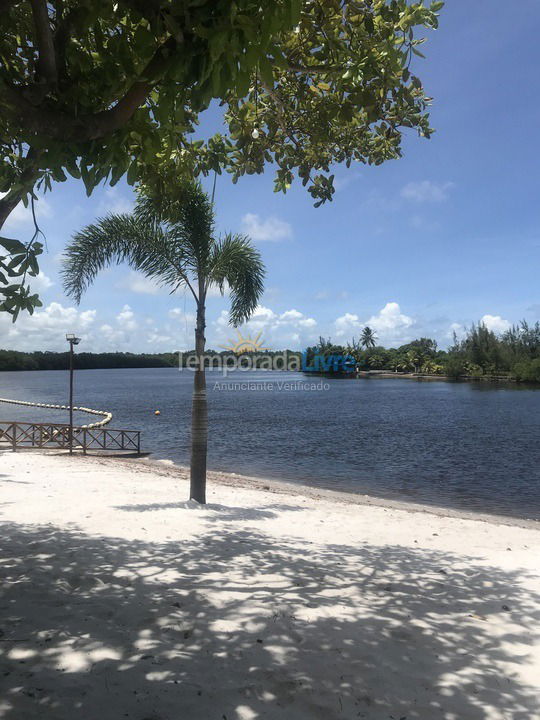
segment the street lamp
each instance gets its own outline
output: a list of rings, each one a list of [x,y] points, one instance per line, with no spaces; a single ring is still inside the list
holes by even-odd
[[[70,333],[65,336],[70,345],[70,363],[69,368],[70,372],[69,389],[69,449],[71,455],[73,451],[73,381],[74,369],[73,364],[74,350],[74,346],[79,344],[81,339],[77,337],[74,334]]]

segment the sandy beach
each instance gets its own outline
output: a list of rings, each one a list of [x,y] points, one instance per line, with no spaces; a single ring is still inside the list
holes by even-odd
[[[187,502],[187,471],[165,463],[49,454],[1,452],[0,457],[1,582],[0,613],[0,717],[9,720],[178,720],[337,719],[402,720],[530,720],[539,717],[540,532],[532,523],[468,516],[210,473],[208,506]]]

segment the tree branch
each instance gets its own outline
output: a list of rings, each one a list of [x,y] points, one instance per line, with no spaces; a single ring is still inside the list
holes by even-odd
[[[56,14],[55,19],[56,27],[53,39],[56,55],[56,62],[59,85],[68,80],[66,65],[66,52],[67,44],[71,34],[72,22],[75,16],[79,6],[77,4],[66,11],[63,0],[56,0]]]
[[[30,0],[36,34],[36,44],[39,54],[39,58],[38,67],[40,76],[47,82],[53,85],[57,84],[57,72],[55,52],[53,37],[47,6],[47,0]]]
[[[37,178],[38,174],[37,170],[39,161],[42,151],[37,151],[30,147],[24,160],[28,163],[21,173],[17,184],[24,187],[16,191],[9,191],[5,196],[0,199],[0,229],[23,196],[26,191],[25,187],[32,188]]]
[[[169,66],[177,44],[175,38],[169,38],[156,52],[141,74],[144,79],[135,81],[128,91],[113,107],[91,115],[74,116],[58,108],[59,103],[45,103],[36,105],[29,100],[32,88],[28,88],[24,91],[11,85],[4,79],[0,77],[0,88],[3,98],[5,112],[11,113],[24,129],[32,133],[44,135],[52,139],[67,141],[84,142],[101,138],[125,125],[145,100],[152,88]]]
[[[10,193],[0,199],[0,228],[1,228],[11,213],[18,204],[21,198],[21,193]]]
[[[267,83],[261,80],[261,84],[264,88],[270,97],[274,100],[281,127],[286,136],[291,140],[298,150],[300,146],[293,133],[288,126],[287,121],[285,104],[279,96],[275,89],[271,88]]]

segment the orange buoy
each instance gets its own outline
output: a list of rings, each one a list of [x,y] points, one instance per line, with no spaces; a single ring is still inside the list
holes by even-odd
[[[155,410],[154,414],[157,416],[161,414],[159,410]]]

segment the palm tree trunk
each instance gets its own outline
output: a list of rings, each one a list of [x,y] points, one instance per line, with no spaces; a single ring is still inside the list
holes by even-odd
[[[195,347],[197,359],[197,366],[194,376],[194,385],[192,409],[190,484],[190,498],[202,504],[206,504],[206,476],[208,428],[206,382],[204,362],[205,340],[205,302],[204,289],[200,281],[199,286],[199,300],[197,306],[197,320],[195,334]]]

